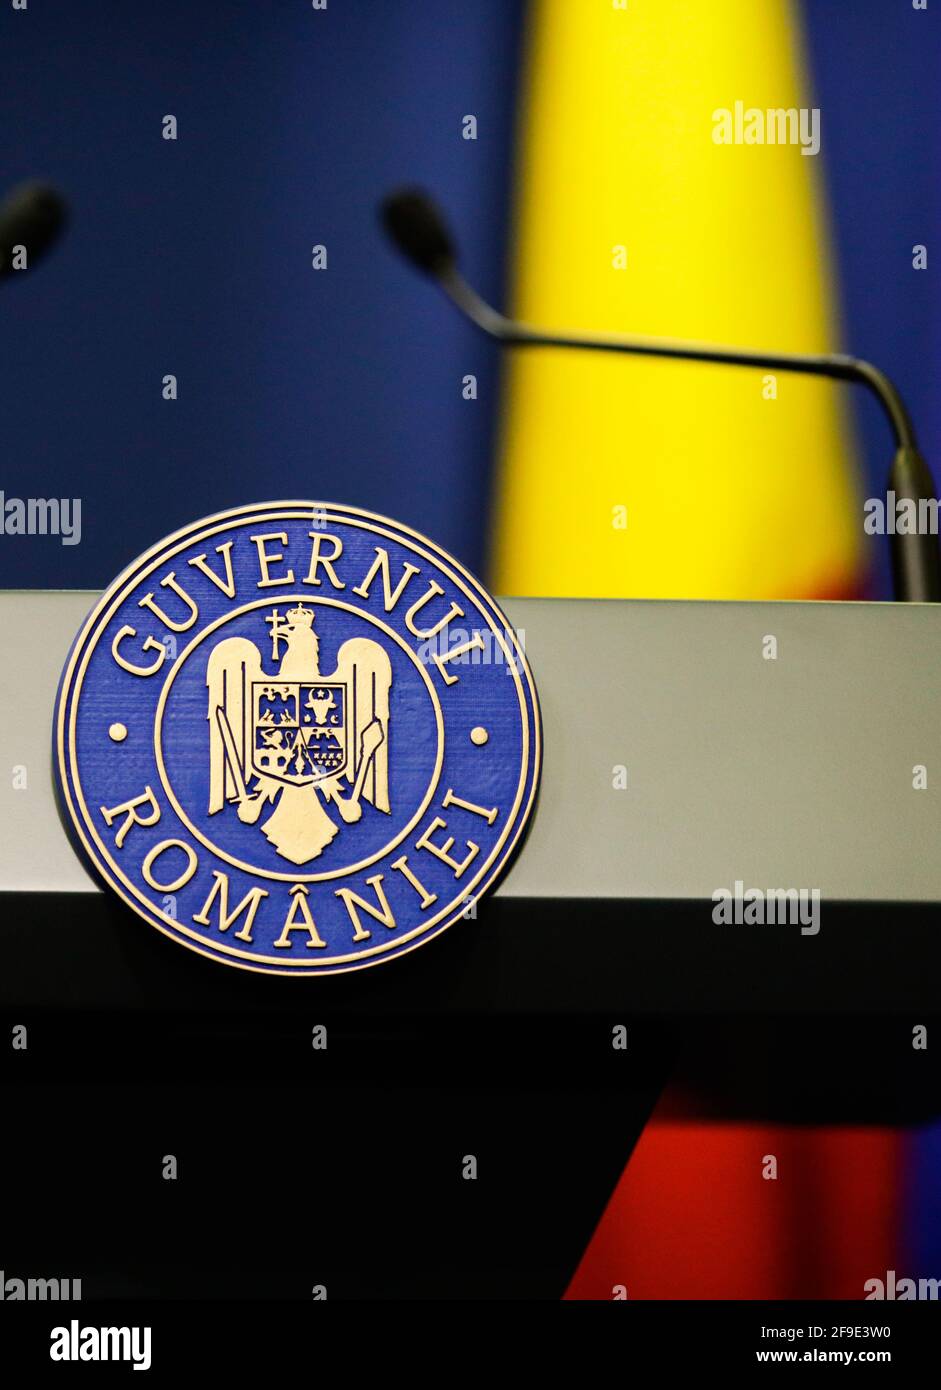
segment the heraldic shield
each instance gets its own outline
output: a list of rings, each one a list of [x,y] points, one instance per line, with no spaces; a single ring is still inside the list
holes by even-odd
[[[259,776],[273,776],[291,785],[312,785],[345,771],[349,759],[345,712],[347,699],[347,685],[338,682],[282,683],[253,682],[252,770]]]
[[[319,640],[313,629],[315,612],[301,603],[283,616],[275,610],[265,619],[271,630],[273,662],[280,662],[277,675],[266,675],[258,646],[244,638],[222,639],[210,653],[207,669],[210,775],[209,814],[221,814],[233,806],[242,823],[256,824],[267,806],[273,810],[259,828],[281,856],[298,865],[315,859],[341,830],[324,808],[333,805],[347,826],[361,820],[363,799],[389,815],[388,764],[389,693],[392,681],[391,662],[381,644],[369,638],[349,638],[338,650],[336,671],[323,676],[319,668]]]

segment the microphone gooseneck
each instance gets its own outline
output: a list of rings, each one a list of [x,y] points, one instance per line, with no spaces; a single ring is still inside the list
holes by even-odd
[[[382,203],[382,222],[399,251],[419,269],[433,277],[459,311],[483,332],[507,346],[579,349],[815,375],[863,385],[876,397],[891,427],[896,448],[889,486],[896,495],[918,502],[937,496],[930,470],[918,450],[911,418],[896,387],[883,372],[865,360],[842,354],[800,354],[771,352],[680,340],[543,331],[504,316],[483,299],[466,281],[457,268],[455,247],[444,219],[432,200],[419,189],[409,188],[390,194]],[[901,601],[941,601],[941,557],[934,535],[909,535],[890,532],[895,597]]]

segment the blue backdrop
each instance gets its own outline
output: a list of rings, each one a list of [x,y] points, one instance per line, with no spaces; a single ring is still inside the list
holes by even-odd
[[[941,402],[937,386],[941,364],[938,284],[933,233],[939,227],[941,134],[941,6],[915,12],[908,0],[898,4],[881,0],[804,0],[805,29],[815,105],[821,107],[821,151],[843,314],[843,348],[882,367],[898,384],[913,416],[922,450],[941,481]],[[878,407],[860,388],[851,391],[863,454],[866,496],[883,495],[892,455],[892,440]],[[883,537],[865,538],[873,577],[872,597],[891,598],[887,545]],[[918,272],[912,268],[912,247],[928,245],[928,269]]]
[[[385,245],[376,220],[376,202],[389,185],[416,180],[434,189],[467,234],[467,265],[489,293],[499,294],[517,65],[518,7],[512,0],[418,3],[345,0],[319,12],[306,3],[199,0],[43,0],[22,13],[0,4],[0,189],[39,174],[59,185],[73,206],[72,228],[46,265],[0,286],[3,428],[0,487],[8,497],[80,496],[83,504],[81,545],[66,548],[53,538],[0,537],[0,586],[101,586],[146,546],[191,519],[240,502],[299,496],[351,502],[416,526],[473,567],[481,566],[497,357]],[[162,400],[162,378],[178,376],[179,400]],[[478,401],[462,399],[462,377],[478,376]],[[162,117],[177,116],[179,139],[162,139]],[[314,244],[327,247],[327,270],[310,268]],[[462,117],[477,117],[478,140],[462,139]]]

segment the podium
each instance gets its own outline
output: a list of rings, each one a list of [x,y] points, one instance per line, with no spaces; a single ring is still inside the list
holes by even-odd
[[[933,758],[941,725],[941,609],[934,605],[509,599],[500,601],[524,642],[540,692],[546,758],[538,802],[527,841],[494,895],[478,903],[477,916],[436,942],[429,969],[453,957],[456,971],[444,1001],[415,995],[417,1009],[486,1007],[516,1014],[550,1008],[577,1011],[875,1010],[931,1006],[938,962],[936,910],[941,901],[941,765]],[[9,657],[0,675],[0,765],[9,771],[0,790],[0,891],[39,901],[56,894],[100,924],[109,915],[99,890],[75,855],[59,823],[50,776],[51,711],[59,671],[94,594],[32,592],[0,595],[0,628]],[[792,925],[714,925],[712,894],[739,881],[747,888],[819,890],[822,929],[811,937]],[[330,982],[330,999],[398,1007],[408,972],[397,965],[395,990],[384,969]],[[89,1002],[117,1001],[131,984],[107,950],[81,978]],[[74,996],[78,982],[71,970],[61,980],[47,959],[33,984],[49,1005]],[[47,944],[68,938],[68,924],[53,917],[43,934]],[[25,767],[26,788],[14,789],[11,768]],[[121,931],[144,935],[144,925],[129,915]],[[229,972],[213,971],[223,993]]]
[[[26,1123],[26,1081],[47,1088],[50,1113],[1,1159],[9,1191],[23,1190],[23,1175],[76,1198],[47,1240],[50,1260],[85,1277],[87,1294],[160,1293],[197,1297],[208,1280],[218,1296],[300,1296],[321,1281],[337,1296],[559,1297],[680,1051],[709,1107],[746,1114],[756,1074],[734,1045],[746,1033],[764,1074],[802,1046],[808,1070],[804,1092],[792,1082],[782,1107],[796,1118],[924,1118],[931,1098],[884,1061],[853,1072],[853,1017],[866,1014],[869,1041],[924,1022],[937,993],[941,891],[940,608],[934,605],[506,599],[499,602],[521,635],[540,693],[546,762],[530,834],[497,891],[429,947],[377,968],[325,980],[283,981],[226,969],[177,948],[98,888],[75,856],[58,819],[51,779],[51,714],[58,676],[93,593],[35,592],[0,594],[5,663],[0,674],[0,943],[0,1010],[6,1023],[29,1025],[29,1052],[2,1055],[10,1124]],[[820,931],[805,935],[799,925],[714,922],[714,892],[751,888],[820,891]],[[184,1182],[161,1184],[156,1164],[177,1145]],[[82,1192],[116,1211],[104,1237],[83,1205]],[[13,1220],[24,1249],[35,1251],[35,1234],[23,1212]],[[118,1210],[136,1211],[142,1224],[132,1243]],[[477,1182],[461,1176],[467,1155],[480,1162]],[[327,1026],[327,1050],[312,1048],[312,1029]],[[627,1027],[628,1048],[613,1049],[612,1028]],[[105,1114],[109,1141],[95,1137]]]

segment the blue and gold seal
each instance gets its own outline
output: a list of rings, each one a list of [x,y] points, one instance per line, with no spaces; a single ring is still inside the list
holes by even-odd
[[[56,703],[54,742],[61,804],[71,834],[95,874],[148,922],[182,945],[233,966],[294,977],[346,971],[379,963],[419,946],[472,912],[521,842],[539,782],[540,730],[535,688],[520,641],[489,594],[455,559],[416,532],[371,513],[326,503],[280,502],[244,507],[196,522],[149,550],[113,583],[88,617],[69,654]]]

